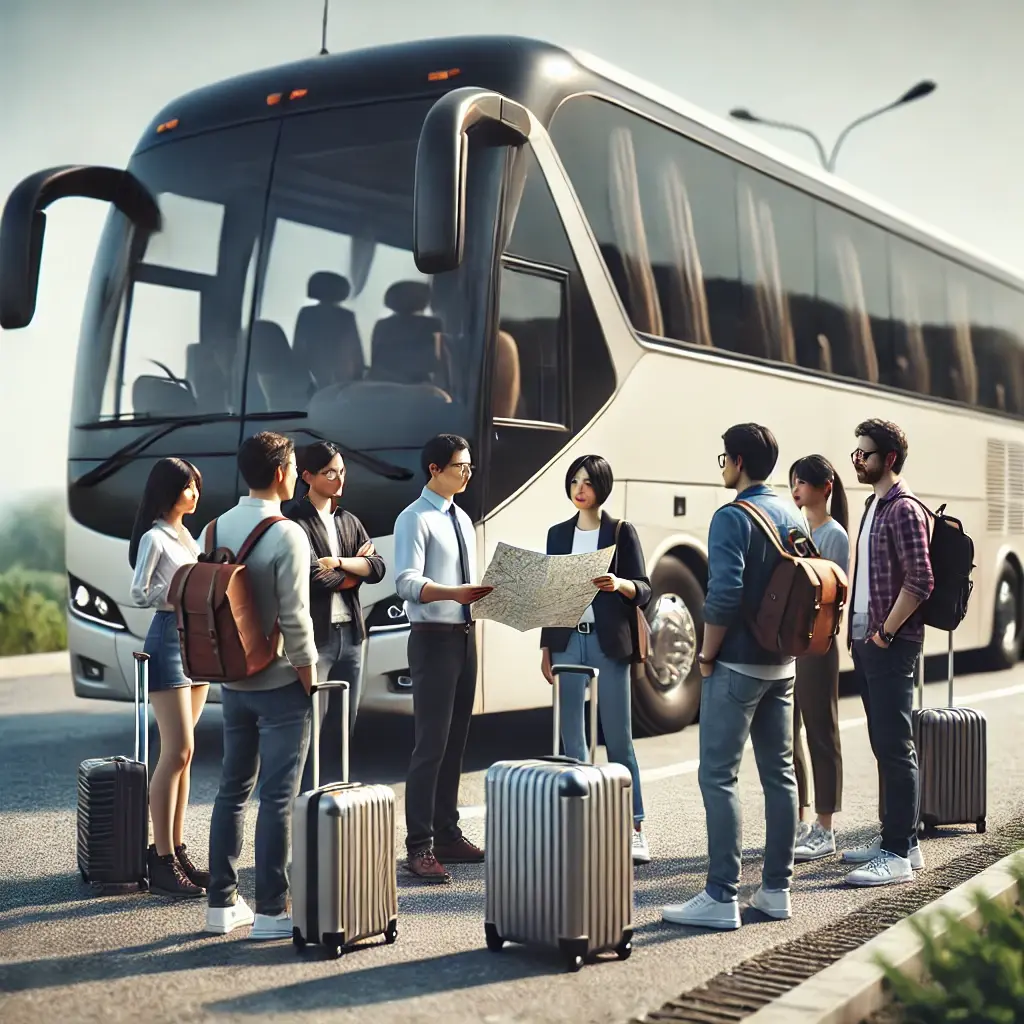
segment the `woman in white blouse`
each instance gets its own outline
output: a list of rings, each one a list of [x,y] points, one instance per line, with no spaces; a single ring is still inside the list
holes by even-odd
[[[148,478],[131,537],[128,560],[135,571],[130,593],[137,606],[156,608],[143,648],[149,656],[149,691],[160,734],[160,754],[150,785],[149,801],[155,842],[149,849],[149,889],[156,894],[174,896],[204,896],[210,874],[194,867],[183,839],[184,817],[190,789],[190,768],[194,747],[194,729],[207,699],[209,684],[194,682],[184,674],[174,612],[170,604],[168,590],[177,568],[196,561],[200,548],[182,524],[183,517],[195,513],[203,481],[194,465],[177,458],[163,458],[155,464]]]

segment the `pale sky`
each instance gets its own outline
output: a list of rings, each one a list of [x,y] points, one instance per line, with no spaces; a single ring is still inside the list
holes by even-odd
[[[937,80],[936,94],[855,130],[843,145],[836,172],[854,184],[1016,267],[1024,269],[1024,210],[1019,179],[1024,158],[1024,73],[1020,59],[1024,5],[1006,0],[857,0],[502,0],[372,0],[333,0],[328,46],[333,51],[433,36],[508,32],[586,49],[719,115],[743,105],[764,116],[803,124],[818,133],[828,150],[841,128],[860,114],[889,102],[923,77]],[[50,165],[91,162],[123,166],[152,115],[175,96],[235,74],[315,54],[320,47],[320,0],[0,0],[0,202],[23,176]],[[79,323],[89,270],[105,207],[67,199],[50,208],[36,317],[30,329],[0,333],[0,423],[19,470],[12,478],[15,492],[64,486],[67,420]],[[765,139],[813,162],[812,143],[798,135],[755,127]]]

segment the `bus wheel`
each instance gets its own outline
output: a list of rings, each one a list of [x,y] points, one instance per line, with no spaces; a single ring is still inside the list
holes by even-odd
[[[678,731],[695,720],[700,704],[700,673],[696,659],[703,634],[704,592],[696,577],[678,558],[668,555],[660,560],[651,577],[652,597],[646,611],[652,630],[650,655],[645,663],[633,667],[633,721],[638,734],[652,735]]]
[[[1005,563],[1000,574],[995,597],[992,638],[987,654],[988,667],[998,670],[1010,668],[1019,660],[1021,652],[1020,607],[1020,585],[1017,573],[1011,565]]]

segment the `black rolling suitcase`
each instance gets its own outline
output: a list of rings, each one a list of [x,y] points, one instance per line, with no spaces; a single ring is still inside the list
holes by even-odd
[[[919,764],[920,800],[919,821],[927,829],[942,825],[975,824],[979,833],[985,832],[987,807],[987,723],[984,715],[976,710],[953,706],[954,661],[953,652],[953,635],[950,631],[948,659],[948,694],[946,707],[923,708],[923,655],[919,662],[919,691],[918,708],[913,711],[914,735]]]
[[[148,655],[135,652],[135,758],[123,756],[89,759],[80,764],[78,772],[77,837],[77,860],[79,871],[84,881],[105,886],[137,885],[141,888],[147,887],[148,804]]]

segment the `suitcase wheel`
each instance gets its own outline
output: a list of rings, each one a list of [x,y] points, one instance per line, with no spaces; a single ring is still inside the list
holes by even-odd
[[[293,933],[292,938],[294,946],[299,952],[306,948],[307,943],[305,939],[302,935],[298,927],[293,927]]]
[[[624,961],[630,957],[632,950],[632,932],[628,931],[624,934],[622,942],[615,948],[616,957],[621,961]]]
[[[322,944],[329,957],[333,959],[337,959],[341,957],[345,950],[344,937],[337,934],[325,933],[322,937]]]
[[[587,950],[587,940],[585,939],[560,940],[559,944],[568,972],[575,973],[582,969]]]
[[[986,820],[983,816],[982,818],[978,819],[976,823],[976,827],[978,834],[986,832]]]
[[[394,943],[396,941],[398,932],[397,920],[392,920],[389,923],[384,933],[384,937],[385,943],[389,945]]]
[[[503,948],[505,941],[497,931],[496,927],[488,921],[485,925],[485,935],[487,948],[493,952],[498,952]]]

